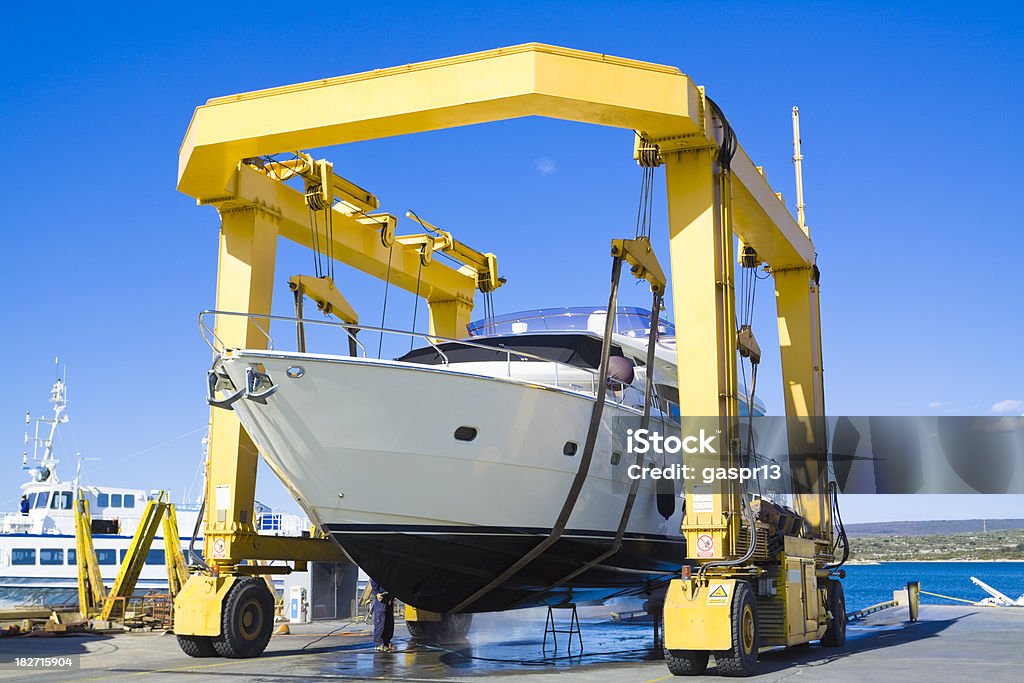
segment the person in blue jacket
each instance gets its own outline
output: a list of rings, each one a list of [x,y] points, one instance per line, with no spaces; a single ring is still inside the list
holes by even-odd
[[[374,628],[373,634],[376,651],[385,652],[393,652],[398,648],[391,643],[394,633],[394,598],[375,581],[371,580],[371,593],[373,597],[373,606]]]
[[[22,515],[28,515],[30,507],[29,501],[27,495],[23,495],[20,502],[20,511]]]

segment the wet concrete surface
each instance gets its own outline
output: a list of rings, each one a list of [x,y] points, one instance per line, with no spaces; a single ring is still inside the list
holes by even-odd
[[[672,679],[653,646],[650,620],[612,621],[604,614],[581,614],[584,652],[575,641],[569,654],[565,634],[559,634],[559,650],[542,646],[545,611],[525,610],[512,614],[477,615],[468,643],[442,648],[411,643],[400,623],[396,633],[397,653],[375,653],[367,625],[344,622],[322,622],[294,627],[292,635],[275,635],[263,656],[250,660],[192,659],[180,652],[173,635],[159,633],[0,639],[0,662],[17,657],[77,655],[81,668],[70,671],[17,668],[8,663],[0,664],[0,680],[65,681],[101,681],[133,678],[148,681],[224,680],[283,681],[329,680],[472,681],[501,677],[520,683],[537,681],[628,682],[646,683]],[[815,645],[762,652],[755,681],[779,681],[797,677],[811,681],[900,681],[904,683],[950,681],[994,682],[1024,680],[1024,609],[922,606],[920,622],[908,624],[905,609],[888,610],[851,625],[847,646],[828,650]],[[707,678],[721,679],[711,666]]]

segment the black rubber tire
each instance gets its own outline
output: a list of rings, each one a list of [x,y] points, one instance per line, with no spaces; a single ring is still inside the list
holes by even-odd
[[[213,645],[211,637],[207,636],[176,635],[177,641],[180,648],[184,653],[191,657],[200,658],[217,656],[217,652]]]
[[[835,579],[828,579],[826,586],[826,594],[827,606],[833,617],[819,643],[824,647],[841,647],[845,645],[847,632],[846,603],[842,583]]]
[[[229,591],[222,606],[221,627],[221,635],[212,639],[213,646],[219,656],[231,658],[249,658],[258,656],[265,650],[273,631],[275,607],[275,600],[263,579],[251,577],[237,579]]]
[[[472,614],[443,614],[441,621],[407,621],[406,626],[412,638],[424,642],[441,644],[465,641],[472,623]]]
[[[757,604],[752,586],[743,581],[736,581],[731,606],[731,619],[732,647],[726,651],[718,651],[714,652],[717,671],[722,675],[732,677],[743,677],[752,675],[755,671],[758,658],[759,636]]]
[[[695,676],[704,674],[708,666],[710,651],[672,650],[665,649],[665,661],[670,673],[676,676]]]

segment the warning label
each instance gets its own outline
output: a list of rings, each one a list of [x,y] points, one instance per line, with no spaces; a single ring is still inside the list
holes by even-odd
[[[727,584],[711,584],[709,587],[709,591],[706,603],[710,605],[715,604],[724,604],[729,602],[729,592],[730,586]]]
[[[218,538],[214,540],[213,547],[213,557],[218,558],[224,558],[226,554],[226,545],[224,539]]]
[[[715,556],[714,540],[711,534],[701,534],[697,536],[696,545],[696,557],[701,558],[707,558]]]

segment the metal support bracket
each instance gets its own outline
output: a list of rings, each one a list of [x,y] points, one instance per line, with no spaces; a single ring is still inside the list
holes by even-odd
[[[232,405],[245,395],[246,391],[245,389],[236,390],[233,384],[228,376],[211,369],[207,371],[207,402],[210,406],[230,410],[232,409]],[[222,390],[226,391],[234,389],[234,393],[223,399],[216,399],[216,392]]]
[[[249,400],[262,404],[266,404],[268,398],[279,390],[279,385],[274,385],[269,375],[259,371],[254,368],[250,367],[246,369],[246,387],[244,391],[244,397]],[[261,389],[264,385],[268,385],[266,389]]]

